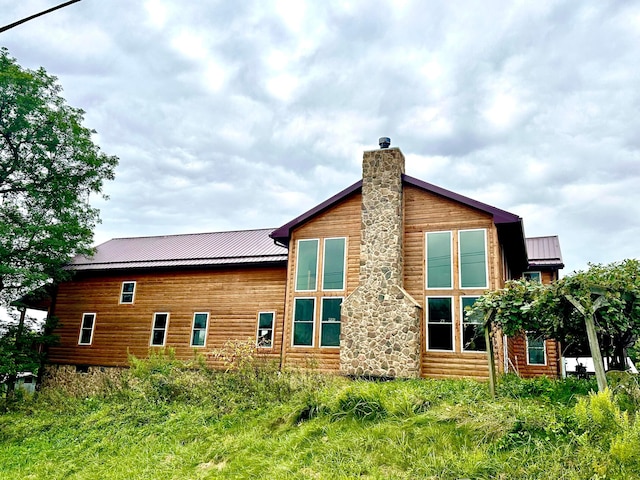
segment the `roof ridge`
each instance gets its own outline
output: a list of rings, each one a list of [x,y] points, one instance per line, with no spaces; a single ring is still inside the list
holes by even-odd
[[[187,233],[168,234],[160,235],[133,236],[127,237],[115,237],[106,241],[119,240],[137,240],[141,239],[162,238],[176,237],[187,236],[199,236],[215,234],[234,233],[249,232],[272,231],[276,228],[258,228],[256,229],[238,229],[234,230],[214,231],[205,232]]]

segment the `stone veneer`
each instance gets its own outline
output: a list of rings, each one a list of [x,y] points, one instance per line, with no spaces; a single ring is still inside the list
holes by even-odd
[[[384,377],[420,377],[420,329],[421,307],[403,288],[403,205],[401,176],[404,172],[405,159],[402,153],[398,148],[383,149],[365,152],[363,158],[362,215],[359,286],[343,301],[341,313],[341,335],[340,364],[341,372],[348,375]]]

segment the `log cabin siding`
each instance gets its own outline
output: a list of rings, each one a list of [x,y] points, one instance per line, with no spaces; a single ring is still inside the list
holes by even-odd
[[[271,267],[233,267],[224,269],[190,270],[142,273],[136,272],[94,275],[62,283],[59,287],[54,315],[60,319],[55,332],[60,338],[59,344],[50,348],[48,357],[52,363],[84,365],[128,366],[128,353],[145,358],[151,349],[159,348],[150,346],[151,332],[154,313],[167,312],[169,316],[165,347],[175,349],[176,358],[187,359],[193,358],[195,352],[208,353],[213,349],[223,347],[227,340],[256,340],[258,311],[275,311],[273,348],[262,348],[258,351],[268,358],[279,362],[283,323],[286,269],[284,265]],[[193,319],[196,311],[209,313],[208,330],[204,347],[190,347]],[[78,345],[81,321],[84,313],[96,313],[92,345]],[[134,304],[118,304],[123,281],[137,281]],[[222,367],[221,363],[208,358],[211,366]]]
[[[546,361],[545,365],[528,365],[527,344],[525,335],[518,335],[509,339],[509,354],[510,358],[509,371],[513,371],[523,378],[531,378],[544,375],[553,378],[558,378],[561,373],[560,365],[559,344],[556,340],[548,339],[545,342],[545,355]]]
[[[462,352],[461,329],[462,314],[459,300],[463,296],[479,296],[488,290],[504,286],[503,267],[501,251],[493,218],[488,214],[412,186],[404,186],[404,210],[405,222],[404,251],[405,271],[404,284],[406,291],[423,306],[423,313],[426,305],[426,297],[453,297],[453,351],[429,351],[426,347],[427,333],[425,312],[422,323],[422,377],[457,377],[488,378],[488,366],[485,352]],[[459,275],[458,240],[458,231],[472,229],[486,229],[486,240],[488,279],[488,288],[476,289],[460,288]],[[426,289],[425,272],[425,233],[451,230],[453,245],[453,289]],[[500,343],[495,350],[498,366],[502,361],[503,355]]]
[[[323,372],[339,373],[340,363],[340,354],[339,347],[320,347],[320,302],[322,297],[346,297],[357,287],[359,280],[360,239],[361,227],[361,205],[362,197],[360,193],[355,193],[344,201],[313,218],[293,231],[289,245],[285,315],[285,334],[283,354],[284,365],[307,368],[311,367]],[[346,256],[345,291],[322,291],[321,281],[323,245],[324,238],[346,237]],[[311,292],[295,292],[295,285],[297,249],[298,239],[319,239],[318,278],[317,290]],[[293,318],[295,297],[316,298],[316,313],[314,325],[314,338],[313,347],[293,346]]]

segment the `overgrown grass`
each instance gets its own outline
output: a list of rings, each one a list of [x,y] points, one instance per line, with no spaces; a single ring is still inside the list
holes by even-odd
[[[592,394],[593,384],[585,381],[524,380],[505,376],[498,386],[499,399],[490,399],[486,384],[469,380],[400,380],[380,383],[299,372],[278,372],[273,366],[256,361],[234,366],[228,373],[211,372],[202,362],[179,362],[167,354],[144,360],[132,359],[131,369],[120,383],[107,385],[102,395],[76,397],[54,390],[45,391],[0,417],[0,479],[231,479],[254,478],[287,479],[326,479],[366,478],[370,479],[543,478],[574,479],[607,478],[640,478],[640,425],[635,419],[637,401],[632,386],[621,393]]]

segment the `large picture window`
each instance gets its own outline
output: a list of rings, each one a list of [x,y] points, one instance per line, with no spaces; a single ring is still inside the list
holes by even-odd
[[[486,230],[481,229],[479,230],[465,230],[459,232],[459,252],[460,274],[460,284],[461,288],[488,288],[487,267],[486,242]]]
[[[482,319],[477,319],[466,317],[466,308],[472,306],[479,297],[461,297],[462,346],[462,351],[486,351],[486,344]]]
[[[191,346],[196,347],[201,347],[205,346],[208,326],[209,313],[202,312],[198,312],[194,314],[192,331],[191,342]]]
[[[91,345],[95,323],[96,313],[85,313],[83,314],[78,344],[83,345]]]
[[[153,319],[151,341],[151,346],[164,346],[165,344],[167,328],[168,328],[169,314],[167,313],[155,313]]]
[[[340,347],[340,341],[341,309],[342,298],[336,297],[332,297],[328,298],[323,298],[322,301],[320,344],[321,347]]]
[[[263,348],[273,348],[273,333],[275,312],[259,312],[258,317],[258,321],[256,346]]]
[[[427,297],[427,348],[430,350],[438,350],[453,351],[453,322],[452,297]]]
[[[133,304],[134,302],[136,282],[134,281],[126,281],[122,283],[120,299],[120,304]]]
[[[527,347],[527,363],[530,365],[546,365],[546,361],[545,340],[543,335],[533,334],[528,333],[526,337]]]
[[[296,274],[296,280],[295,291],[314,291],[317,287],[318,246],[319,242],[316,238],[309,240],[299,240],[297,247]]]
[[[314,321],[315,317],[315,298],[296,298],[294,304],[293,340],[293,346],[313,346]]]
[[[344,290],[345,280],[345,252],[346,238],[330,238],[324,240],[323,263],[323,271],[322,290]]]
[[[452,239],[451,232],[428,232],[426,235],[426,287],[429,289],[435,289],[439,288],[446,289],[452,288]]]

